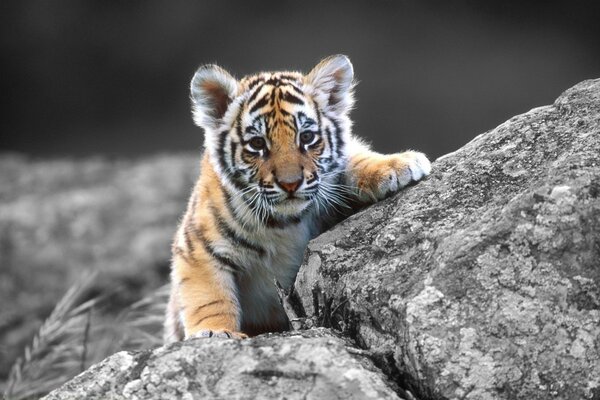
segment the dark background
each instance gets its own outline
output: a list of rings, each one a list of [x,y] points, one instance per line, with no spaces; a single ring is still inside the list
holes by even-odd
[[[355,132],[373,142],[376,150],[388,152],[409,148],[424,150],[433,158],[457,148],[476,135],[529,108],[551,103],[562,91],[584,79],[600,77],[600,2],[560,1],[531,2],[469,1],[412,2],[406,1],[212,1],[83,1],[79,0],[33,1],[11,0],[0,4],[0,90],[3,97],[0,151],[16,151],[40,157],[103,155],[128,157],[160,152],[196,150],[201,146],[201,131],[193,126],[189,112],[188,83],[199,63],[218,62],[238,77],[261,70],[296,69],[306,72],[325,55],[346,53],[353,62],[358,80]]]

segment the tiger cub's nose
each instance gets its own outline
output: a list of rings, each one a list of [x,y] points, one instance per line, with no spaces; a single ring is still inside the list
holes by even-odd
[[[293,193],[294,192],[299,188],[302,183],[303,179],[300,179],[289,182],[285,180],[277,180],[277,184],[282,188],[289,193]]]

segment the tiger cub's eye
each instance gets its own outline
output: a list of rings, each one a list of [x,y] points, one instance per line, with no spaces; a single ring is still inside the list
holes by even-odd
[[[254,149],[257,150],[261,150],[265,148],[266,146],[266,141],[261,137],[253,137],[249,142],[250,146]]]
[[[310,131],[305,131],[300,134],[300,142],[303,144],[308,144],[312,142],[315,136],[314,132]]]

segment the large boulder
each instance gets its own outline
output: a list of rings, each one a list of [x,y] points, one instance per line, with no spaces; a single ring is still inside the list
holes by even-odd
[[[92,367],[63,386],[47,395],[43,400],[116,399],[250,399],[362,399],[401,399],[388,385],[386,377],[359,351],[347,346],[344,340],[323,329],[305,331],[278,335],[265,335],[244,341],[221,339],[197,339],[136,353],[120,352]]]
[[[564,92],[553,105],[537,108],[518,116],[481,135],[457,151],[438,159],[433,165],[433,174],[425,181],[361,212],[311,242],[291,296],[291,306],[311,323],[336,328],[373,353],[386,373],[418,396],[429,399],[600,399],[600,80],[588,80]]]

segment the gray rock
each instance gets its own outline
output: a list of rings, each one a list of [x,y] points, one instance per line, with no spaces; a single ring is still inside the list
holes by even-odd
[[[198,339],[174,344],[138,353],[120,352],[97,364],[45,397],[44,400],[115,399],[313,399],[400,399],[387,384],[385,376],[375,368],[368,358],[325,329],[314,330],[276,335],[267,335],[245,340],[212,339]]]
[[[290,299],[295,309],[308,317],[308,322],[334,327],[374,353],[386,372],[418,396],[430,399],[600,399],[600,79],[582,82],[561,95],[553,105],[537,108],[511,119],[434,163],[432,175],[425,181],[357,214],[311,242]]]

